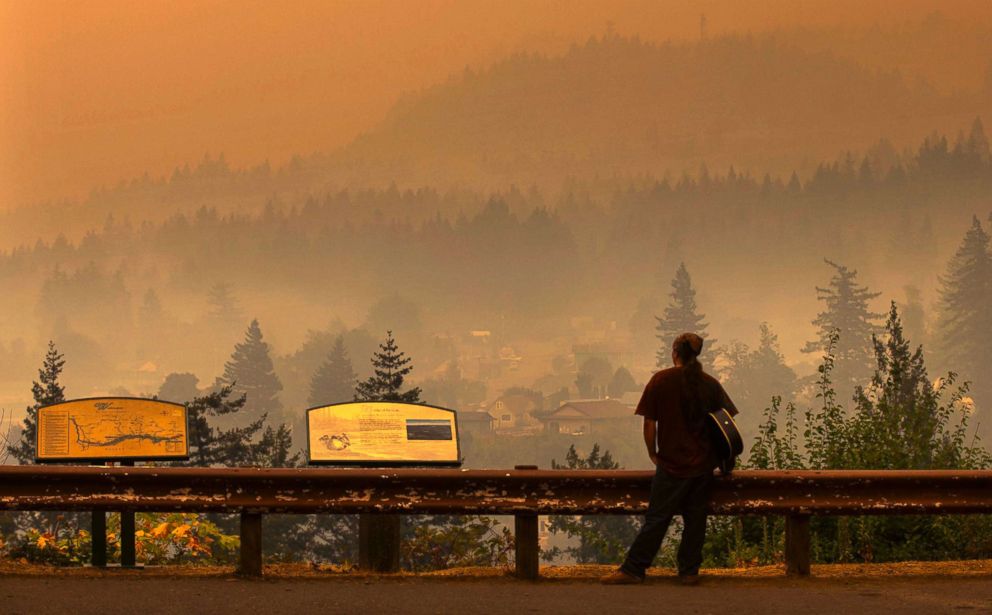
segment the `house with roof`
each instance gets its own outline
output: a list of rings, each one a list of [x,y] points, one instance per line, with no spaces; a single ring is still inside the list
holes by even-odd
[[[494,430],[496,419],[490,413],[483,410],[459,410],[457,413],[458,429],[462,434],[481,435],[490,433]]]
[[[639,418],[634,415],[632,409],[618,399],[585,399],[565,401],[558,408],[541,419],[546,433],[554,433],[574,435],[585,435],[594,434],[606,429],[614,430],[617,426],[634,427],[639,423]]]
[[[526,430],[530,428],[540,428],[540,424],[534,416],[540,412],[537,401],[533,396],[522,394],[512,393],[500,396],[491,404],[487,410],[495,418],[495,429],[502,432]]]

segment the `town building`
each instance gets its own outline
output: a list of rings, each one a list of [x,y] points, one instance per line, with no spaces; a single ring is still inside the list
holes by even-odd
[[[568,400],[556,409],[541,419],[547,433],[554,433],[574,435],[584,435],[595,434],[607,429],[613,430],[618,426],[634,425],[639,422],[639,418],[634,415],[632,409],[617,399]]]

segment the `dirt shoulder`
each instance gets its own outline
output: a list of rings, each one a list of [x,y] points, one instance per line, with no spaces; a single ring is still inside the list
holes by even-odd
[[[539,582],[516,580],[505,570],[473,569],[431,574],[368,575],[295,566],[269,566],[264,579],[238,579],[230,568],[149,568],[138,571],[6,567],[0,574],[0,612],[4,615],[52,614],[95,615],[134,613],[157,615],[232,613],[243,614],[362,613],[523,615],[529,613],[605,614],[682,613],[759,613],[763,615],[861,613],[899,613],[930,615],[941,613],[992,612],[992,572],[988,562],[956,562],[937,565],[914,563],[814,568],[814,578],[798,579],[785,577],[781,567],[755,568],[744,571],[705,571],[699,587],[684,587],[663,570],[650,576],[645,584],[634,586],[602,586],[595,579],[610,567],[590,566],[548,567]]]

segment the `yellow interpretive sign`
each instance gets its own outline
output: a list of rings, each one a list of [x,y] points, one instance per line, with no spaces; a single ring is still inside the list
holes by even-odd
[[[417,404],[386,402],[353,402],[313,408],[307,411],[308,441],[308,458],[311,463],[374,465],[456,465],[460,463],[456,413],[452,410]]]
[[[39,408],[37,418],[36,460],[40,462],[49,461],[71,461],[188,459],[188,440],[187,411],[183,405],[156,400],[132,398],[90,398],[70,401]]]

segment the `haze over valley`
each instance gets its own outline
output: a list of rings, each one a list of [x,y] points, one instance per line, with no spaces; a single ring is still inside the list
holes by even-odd
[[[575,21],[556,27],[545,6],[529,17],[547,29],[519,26],[511,45],[447,38],[445,50],[428,53],[432,69],[382,69],[384,83],[374,103],[340,90],[348,80],[326,70],[302,42],[281,58],[210,56],[204,67],[229,65],[235,77],[259,62],[259,81],[246,92],[235,78],[206,87],[203,68],[190,67],[188,96],[153,120],[126,111],[148,103],[143,94],[68,128],[95,132],[112,123],[126,147],[102,131],[83,156],[68,129],[56,143],[22,138],[6,151],[0,216],[0,404],[12,426],[20,420],[49,340],[65,355],[64,381],[69,396],[199,394],[218,384],[234,349],[256,318],[283,390],[269,417],[298,427],[314,375],[340,336],[360,380],[370,374],[369,358],[390,329],[415,368],[408,380],[424,389],[424,401],[469,410],[488,409],[510,394],[532,395],[539,416],[566,399],[620,397],[639,390],[657,367],[658,319],[672,303],[673,283],[686,271],[710,341],[710,368],[740,388],[743,427],[751,434],[773,394],[807,404],[823,350],[805,348],[821,334],[813,321],[829,306],[817,295],[838,273],[856,269],[855,285],[868,287],[870,311],[884,315],[895,301],[909,340],[924,347],[932,378],[951,369],[973,383],[974,425],[992,437],[989,365],[963,364],[948,343],[947,283],[966,235],[992,227],[992,165],[988,137],[992,115],[992,18],[979,2],[933,14],[926,3],[914,3],[898,20],[872,8],[873,19],[795,15],[773,27],[734,26],[718,1],[709,10],[677,11],[678,33],[650,23],[639,31],[626,9],[593,25]],[[5,135],[30,133],[12,120],[24,105],[7,96]],[[766,370],[744,379],[760,351],[769,353],[784,379]],[[230,103],[228,133],[201,109]],[[163,386],[170,374],[194,374],[181,393]],[[644,464],[633,446],[617,455],[629,468]],[[417,63],[399,37],[393,61]],[[195,154],[175,145],[194,132]],[[618,369],[628,371],[634,385],[618,385]],[[378,66],[373,49],[355,62]],[[270,128],[239,129],[245,117]],[[473,462],[483,465],[494,458],[480,452]],[[168,31],[186,32],[180,19]]]

